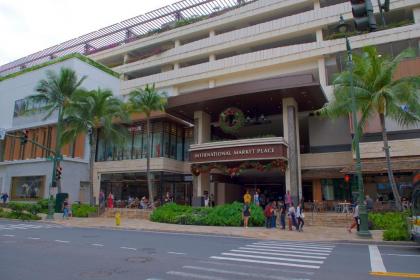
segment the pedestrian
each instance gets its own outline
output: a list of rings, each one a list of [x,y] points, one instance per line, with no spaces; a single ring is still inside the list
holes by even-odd
[[[289,226],[289,228],[290,232],[293,228],[293,225],[297,230],[296,213],[294,206],[292,201],[288,210]]]
[[[245,203],[243,207],[242,215],[243,217],[244,224],[244,228],[248,228],[248,223],[250,215],[251,217],[251,212],[250,205],[246,203]]]
[[[69,207],[68,198],[64,198],[66,199],[64,200],[62,208],[63,212],[63,219],[67,219],[66,218],[68,219],[69,215]]]
[[[353,215],[353,221],[349,228],[348,227],[348,232],[351,233],[351,230],[355,227],[357,226],[357,231],[359,231],[359,205],[356,204],[355,208],[354,206]]]
[[[261,205],[260,204],[258,189],[255,191],[253,198],[254,202],[254,204],[257,206]]]
[[[211,207],[215,207],[215,203],[214,194],[211,194],[210,197],[210,205]]]
[[[8,197],[9,197],[7,193],[3,193],[1,197],[2,200],[4,205],[7,203]]]
[[[266,219],[266,224],[265,222],[266,228],[271,228],[271,222],[272,224],[271,218],[272,220],[273,211],[272,204],[270,203],[268,203],[265,208],[264,210],[264,214]]]
[[[210,204],[209,197],[208,193],[206,193],[204,199],[204,205],[207,209],[208,208]]]
[[[280,212],[280,217],[281,229],[285,230],[286,222],[286,205],[284,203],[281,205]]]
[[[292,198],[290,194],[290,192],[288,189],[285,195],[285,202],[287,210],[291,205],[292,203]]]
[[[243,199],[245,204],[250,204],[251,202],[251,196],[248,189],[247,188],[245,195],[244,193]]]
[[[276,201],[273,201],[272,204],[272,209],[271,224],[271,228],[276,228],[277,217],[276,213],[277,215],[277,210],[278,210]]]
[[[304,221],[304,216],[303,212],[302,205],[303,204],[299,203],[296,209],[296,215],[298,222],[298,226],[297,228],[299,232],[303,231]]]
[[[366,200],[365,198],[366,206],[367,211],[372,211],[373,209],[373,202],[372,197],[371,199],[369,195],[366,195]]]
[[[114,197],[111,191],[108,196],[108,202],[107,200],[108,204],[108,208],[114,208]]]

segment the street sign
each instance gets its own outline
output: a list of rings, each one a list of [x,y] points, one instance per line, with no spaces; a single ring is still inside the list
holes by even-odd
[[[0,128],[0,140],[4,140],[5,139],[6,131],[4,128]]]

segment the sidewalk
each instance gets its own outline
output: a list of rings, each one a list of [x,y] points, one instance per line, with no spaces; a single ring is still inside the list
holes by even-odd
[[[148,220],[132,219],[123,219],[120,226],[115,226],[115,218],[71,218],[68,220],[56,219],[52,222],[62,225],[72,227],[97,228],[121,229],[140,230],[168,232],[207,234],[222,235],[261,239],[272,240],[285,240],[308,241],[356,241],[367,240],[359,238],[355,232],[348,233],[346,228],[338,228],[315,226],[304,226],[304,232],[290,231],[277,229],[268,229],[261,227],[256,228],[228,227],[204,226],[181,225],[158,223],[152,222]],[[376,230],[371,232],[373,238],[368,241],[375,242],[382,242],[382,231]]]

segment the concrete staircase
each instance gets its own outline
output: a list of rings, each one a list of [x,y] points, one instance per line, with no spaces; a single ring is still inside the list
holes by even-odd
[[[348,227],[352,222],[353,218],[352,214],[338,213],[323,212],[319,213],[320,212],[314,212],[313,214],[310,212],[305,212],[305,223],[312,226],[340,227],[344,228]]]
[[[106,208],[104,212],[101,216],[102,217],[111,218],[115,217],[116,212],[120,212],[121,218],[132,219],[149,219],[150,215],[153,212],[150,210],[139,209],[119,208],[115,208],[109,209],[111,208]]]

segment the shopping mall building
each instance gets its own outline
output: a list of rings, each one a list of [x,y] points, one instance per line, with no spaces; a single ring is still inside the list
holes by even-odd
[[[36,114],[30,117],[18,113],[21,109],[20,100],[35,87],[36,81],[44,77],[46,69],[70,66],[81,76],[87,75],[86,88],[111,88],[115,95],[126,98],[130,91],[152,84],[169,95],[166,111],[153,113],[151,135],[153,187],[155,197],[160,198],[167,192],[174,194],[175,202],[189,204],[205,194],[213,195],[217,204],[239,200],[247,189],[259,189],[271,198],[277,198],[289,190],[295,199],[302,197],[306,200],[349,200],[358,195],[351,175],[349,181],[344,180],[346,174],[354,175],[354,155],[351,148],[352,129],[349,117],[330,121],[314,113],[332,97],[332,82],[334,75],[346,68],[345,40],[336,28],[341,13],[350,24],[352,20],[350,1],[342,0],[185,0],[99,30],[23,58],[0,67],[1,124],[10,134],[28,127],[34,137],[54,146],[51,140],[55,130],[54,117],[48,122]],[[147,196],[144,115],[133,115],[131,124],[127,125],[126,144],[117,146],[103,137],[99,137],[94,168],[94,197],[102,189],[107,195],[111,190],[117,200],[125,200],[130,196]],[[385,16],[387,27],[381,27],[375,32],[362,34],[351,31],[350,41],[355,50],[368,45],[375,45],[382,55],[394,56],[410,46],[420,56],[420,0],[391,0],[391,9]],[[2,146],[2,161],[0,165],[0,186],[2,191],[10,192],[13,199],[26,199],[25,192],[28,184],[38,178],[38,197],[46,197],[51,165],[46,154],[27,145],[23,148],[7,136]],[[412,173],[420,169],[420,126],[403,127],[387,119],[394,173],[402,196],[410,193]],[[387,177],[379,120],[372,117],[360,143],[365,192],[375,199],[380,195],[387,201],[391,192]],[[88,146],[84,135],[65,150],[63,180],[63,192],[70,192],[72,200],[88,201],[87,180]],[[395,78],[420,74],[420,57],[400,63]],[[381,22],[376,1],[372,1],[379,26]]]

